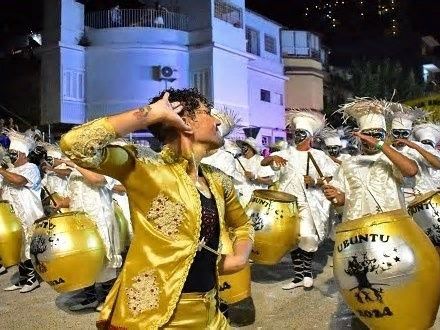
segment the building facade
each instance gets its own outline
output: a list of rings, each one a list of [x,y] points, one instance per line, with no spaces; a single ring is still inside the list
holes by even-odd
[[[43,46],[40,51],[42,62],[42,88],[41,92],[42,124],[62,123],[77,124],[102,116],[113,114],[142,105],[166,88],[196,88],[219,108],[226,108],[238,114],[242,127],[261,127],[256,139],[265,146],[285,138],[285,122],[286,92],[297,96],[304,93],[303,89],[298,93],[294,87],[286,89],[286,82],[290,79],[284,74],[283,51],[280,38],[281,25],[246,9],[244,0],[206,0],[190,1],[178,0],[160,1],[161,8],[156,8],[153,1],[141,9],[121,9],[117,7],[107,10],[85,13],[83,5],[73,0],[46,0],[45,23],[43,35]],[[321,101],[303,101],[304,107],[322,108],[322,86],[318,84],[321,91],[317,96]],[[239,132],[237,137],[243,137],[244,133]]]

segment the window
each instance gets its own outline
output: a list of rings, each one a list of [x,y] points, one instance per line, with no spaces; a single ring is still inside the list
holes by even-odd
[[[274,92],[273,93],[273,103],[279,105],[283,105],[283,94],[278,93]]]
[[[64,70],[63,75],[63,97],[65,100],[80,101],[84,101],[84,71],[68,70]]]
[[[264,37],[265,51],[269,52],[273,54],[277,54],[276,39],[276,38],[266,34],[264,34]]]
[[[263,134],[262,138],[262,142],[263,146],[266,146],[267,147],[271,145],[271,136],[264,136]]]
[[[215,0],[214,16],[219,19],[229,23],[233,25],[234,27],[239,28],[243,28],[243,16],[242,9],[226,2],[221,0]]]
[[[284,141],[284,138],[279,136],[276,136],[275,139],[275,143],[279,142],[280,141]]]
[[[247,41],[246,48],[248,53],[251,53],[255,55],[260,55],[260,48],[259,35],[259,31],[256,30],[249,27],[246,27],[246,43]]]
[[[209,99],[211,99],[211,76],[210,69],[204,69],[197,71],[193,72],[191,77],[192,79],[191,84],[192,82],[192,87],[197,89],[202,95]]]
[[[271,98],[270,91],[262,89],[260,91],[260,99],[261,101],[270,102],[271,100]]]

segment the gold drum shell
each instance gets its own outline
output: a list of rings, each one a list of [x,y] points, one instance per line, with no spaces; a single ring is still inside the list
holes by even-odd
[[[13,209],[11,204],[7,201],[2,200],[0,203],[0,263],[7,267],[15,265],[19,263],[21,259],[21,252],[23,236],[23,229],[20,221]]]
[[[334,263],[334,276],[344,300],[356,315],[371,329],[427,329],[433,325],[437,314],[440,300],[440,284],[436,279],[440,278],[440,260],[434,247],[428,238],[419,227],[403,209],[364,217],[356,220],[344,222],[336,227],[335,246],[333,257]]]
[[[121,207],[115,202],[113,204],[116,221],[116,222],[118,226],[120,242],[121,250],[124,251],[129,246],[130,242],[128,225],[128,221],[124,215]]]
[[[434,245],[438,247],[440,246],[440,192],[436,191],[432,191],[416,197],[408,206],[408,210],[409,214],[413,217],[414,221],[418,224],[431,240]]]
[[[31,259],[35,269],[42,278],[45,281],[56,291],[60,293],[72,291],[86,287],[94,284],[96,279],[103,268],[105,260],[105,247],[94,222],[83,212],[69,212],[57,214],[37,220],[33,226],[33,233],[30,250],[31,254]]]
[[[286,253],[292,250],[297,246],[299,239],[299,231],[300,227],[296,197],[292,195],[282,192],[270,190],[255,190],[250,201],[246,207],[246,214],[251,220],[255,230],[255,235],[251,258],[255,263],[269,265],[274,265],[278,263]]]
[[[226,275],[219,275],[218,280],[219,292],[219,298],[228,304],[233,304],[243,300],[251,296],[251,271],[250,266],[248,263],[245,268],[235,273]],[[228,254],[233,252],[233,242],[226,232],[220,236],[222,248],[222,254]]]

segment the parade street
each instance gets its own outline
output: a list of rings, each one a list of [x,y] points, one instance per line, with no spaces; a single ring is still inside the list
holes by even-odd
[[[290,258],[286,256],[281,263],[273,267],[254,265],[252,273],[253,278],[252,287],[252,293],[256,309],[256,320],[253,325],[237,329],[329,329],[368,329],[358,322],[344,303],[336,288],[332,273],[331,245],[327,243],[317,255],[313,263],[313,268],[317,275],[314,288],[310,291],[305,291],[301,288],[292,291],[285,291],[281,289],[282,285],[291,278],[292,274]],[[13,292],[0,292],[0,329],[95,329],[95,320],[99,317],[97,313],[90,311],[75,313],[68,311],[68,306],[74,302],[71,298],[72,294],[58,294],[43,282],[41,287],[28,294],[21,294],[17,291]],[[10,275],[16,271],[16,267],[12,267],[8,274],[0,277],[0,288],[9,286]],[[440,322],[437,316],[437,321],[432,329],[440,329]]]

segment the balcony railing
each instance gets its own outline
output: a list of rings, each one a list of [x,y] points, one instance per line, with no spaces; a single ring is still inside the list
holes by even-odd
[[[188,17],[185,15],[164,10],[144,9],[112,9],[87,13],[85,19],[85,24],[86,26],[98,29],[125,27],[149,27],[187,31],[188,29]]]

